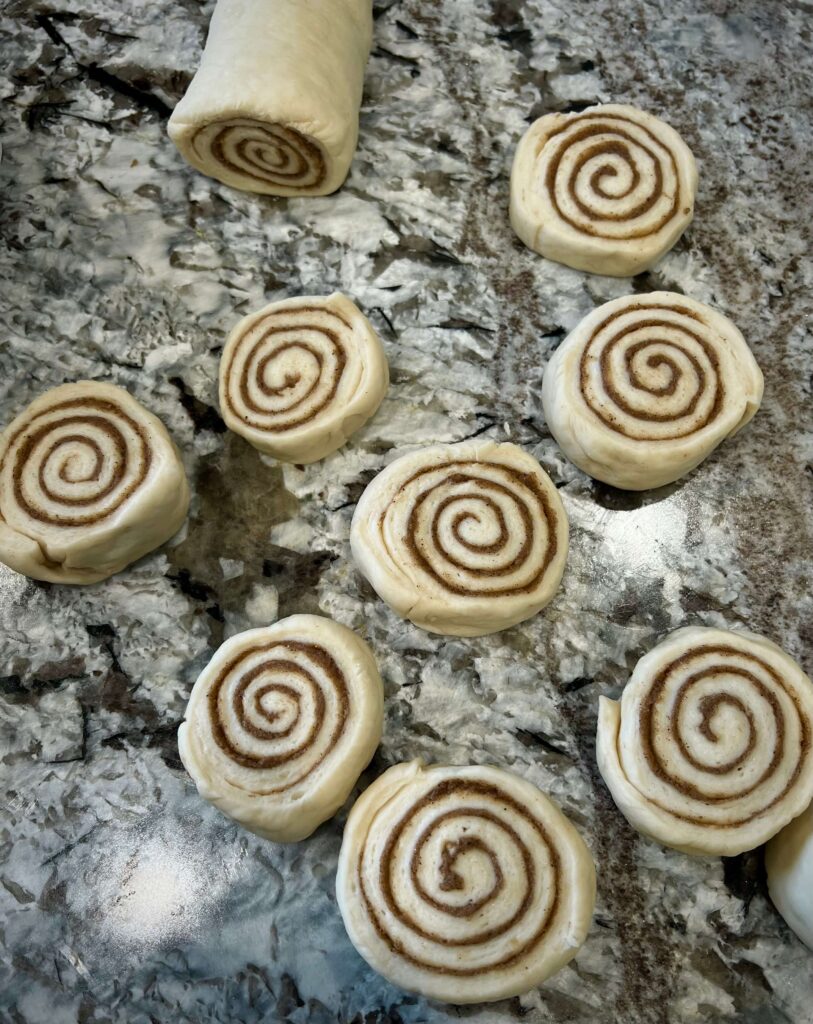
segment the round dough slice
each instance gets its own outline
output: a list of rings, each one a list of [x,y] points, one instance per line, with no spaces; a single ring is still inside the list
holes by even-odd
[[[317,461],[341,447],[377,410],[389,385],[388,365],[379,337],[355,304],[338,292],[326,297],[300,297],[275,302],[241,320],[231,332],[221,359],[219,389],[220,408],[226,424],[258,449],[284,461],[304,464]]]
[[[763,391],[763,376],[741,333],[728,319],[703,304],[672,292],[625,296],[602,305],[586,317],[558,347],[544,373],[542,396],[547,425],[567,457],[587,474],[621,489],[642,490],[668,484],[696,468],[723,440],[739,431],[758,411]]]
[[[553,113],[540,118],[528,128],[517,149],[512,169],[510,192],[510,217],[513,228],[527,246],[546,257],[579,270],[615,276],[632,276],[650,268],[671,248],[692,220],[698,173],[692,153],[676,131],[659,119],[627,105],[601,105],[573,114]]]
[[[664,844],[689,853],[733,856],[766,843],[813,800],[813,684],[792,659],[773,643],[755,634],[689,626],[674,633],[640,660],[619,702],[600,698],[597,743],[598,765],[617,805],[634,828]]]
[[[31,578],[58,583],[86,584],[104,580],[168,540],[182,526],[189,504],[189,489],[179,454],[162,423],[122,388],[95,381],[82,381],[56,387],[33,401],[0,435],[0,561]]]
[[[364,641],[349,629],[323,616],[293,615],[273,625],[240,633],[225,641],[195,683],[178,737],[180,757],[202,796],[253,833],[278,842],[296,842],[308,836],[343,804],[379,743],[383,722],[383,687],[373,656]]]
[[[337,901],[351,942],[369,965],[399,987],[445,1002],[466,1003],[498,1000],[531,991],[572,959],[584,942],[592,919],[596,889],[594,863],[580,835],[554,803],[533,785],[508,772],[492,767],[427,767],[416,761],[391,767],[356,801],[345,827],[337,873]]]
[[[536,460],[514,444],[470,441],[418,450],[396,459],[371,482],[359,501],[351,526],[351,548],[358,567],[381,597],[398,613],[430,632],[461,636],[478,636],[504,629],[538,613],[552,598],[562,578],[568,550],[568,526],[565,511],[555,486]]]
[[[769,889],[772,900],[789,926],[800,939],[813,951],[813,803],[807,810],[783,829],[768,845],[766,852],[766,863]]]

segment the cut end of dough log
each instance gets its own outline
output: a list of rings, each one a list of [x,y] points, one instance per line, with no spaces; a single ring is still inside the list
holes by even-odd
[[[270,123],[238,117],[201,124],[189,125],[170,120],[168,133],[186,160],[203,173],[237,189],[264,194],[284,196],[315,196],[329,194],[341,186],[348,168],[332,167],[320,142],[291,125]]]
[[[372,1],[364,0],[217,0],[198,70],[169,120],[168,133],[186,160],[203,173],[239,190],[288,197],[328,195],[338,189],[346,179],[356,147],[364,71],[372,39]]]

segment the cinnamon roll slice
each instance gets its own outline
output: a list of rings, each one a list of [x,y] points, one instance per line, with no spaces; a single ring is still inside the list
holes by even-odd
[[[120,387],[95,381],[79,381],[54,388],[32,402],[0,435],[0,561],[31,578],[59,583],[86,584],[103,580],[164,543],[182,526],[189,504],[189,489],[179,454],[162,423]]]
[[[601,105],[573,114],[554,113],[541,117],[528,128],[516,151],[511,178],[510,217],[513,228],[527,246],[546,257],[577,269],[615,276],[631,276],[650,268],[673,246],[692,219],[698,176],[693,155],[676,131],[659,119],[627,105]]]
[[[377,411],[389,385],[388,365],[379,337],[355,304],[338,292],[326,297],[301,297],[278,301],[242,319],[231,332],[221,360],[219,390],[221,411],[226,424],[257,448],[284,461],[303,464],[314,462],[336,450]]]
[[[536,460],[514,444],[470,441],[449,445],[437,445],[399,457],[371,482],[359,501],[351,526],[351,548],[358,567],[378,593],[396,612],[431,632],[462,636],[477,636],[504,629],[537,613],[551,600],[561,581],[568,550],[568,526],[565,511],[555,486]]]
[[[794,661],[773,643],[755,634],[689,626],[674,633],[639,661],[619,702],[600,698],[597,743],[598,766],[618,806],[634,827],[663,844],[693,854],[734,855],[766,843],[813,800],[813,684]]]
[[[803,813],[789,824],[769,842],[766,852],[766,864],[769,890],[771,898],[785,921],[798,937],[813,952],[813,803]]]
[[[602,305],[586,317],[558,347],[544,373],[542,396],[547,425],[569,459],[590,475],[619,488],[642,490],[672,482],[696,468],[721,442],[747,424],[759,408],[763,391],[763,376],[741,333],[728,319],[703,304],[672,292],[625,296]]]
[[[198,72],[169,120],[168,133],[186,160],[201,172],[240,190],[283,196],[325,195],[336,190],[346,177],[356,147],[364,71],[371,43],[372,0],[217,0]]]
[[[399,987],[450,1003],[493,1001],[524,993],[546,980],[576,955],[589,930],[595,899],[595,870],[589,851],[575,828],[543,792],[517,776],[493,767],[427,767],[418,761],[389,768],[356,802],[346,823],[337,872],[337,901],[351,942],[369,965]]]
[[[308,836],[342,805],[379,743],[383,721],[383,687],[373,656],[365,642],[350,629],[319,615],[295,615],[268,626],[232,636],[219,649],[195,683],[178,737],[180,757],[202,796],[250,831],[277,842],[296,842]]]

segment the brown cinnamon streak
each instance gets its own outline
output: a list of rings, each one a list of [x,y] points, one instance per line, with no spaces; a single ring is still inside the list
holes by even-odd
[[[279,433],[294,429],[312,421],[333,401],[349,358],[341,333],[343,329],[350,332],[353,327],[341,316],[328,308],[316,306],[302,306],[271,311],[265,319],[269,325],[252,345],[251,351],[243,361],[243,368],[236,384],[240,402],[257,417],[290,414],[287,419],[270,423],[250,417],[236,407],[232,393],[233,366],[241,347],[246,343],[245,336],[239,339],[232,351],[226,371],[226,401],[232,413],[255,428],[271,433]],[[299,382],[300,377],[286,378],[285,388],[269,388],[263,380],[268,364],[285,352],[297,349],[306,352],[313,358],[319,369],[318,376],[306,392],[287,408],[279,411],[265,409],[251,398],[250,387],[252,380],[263,394],[273,397]],[[281,343],[271,349],[252,370],[253,356],[269,338],[281,333],[288,334],[307,331],[319,333],[326,337],[333,351],[336,364],[330,378],[328,391],[317,405],[304,413],[297,413],[296,408],[303,405],[321,383],[325,360],[319,350],[302,338]],[[342,326],[332,329],[307,320],[308,316],[317,313],[335,318]],[[299,315],[302,319],[295,323],[274,324],[275,319]],[[253,331],[256,325],[252,324],[248,330]]]
[[[708,386],[714,387],[714,399],[706,414],[690,427],[658,438],[658,440],[676,440],[698,432],[714,421],[722,410],[725,398],[725,387],[716,350],[701,332],[705,324],[698,314],[683,305],[659,306],[644,304],[621,307],[597,326],[584,346],[580,361],[580,390],[585,401],[596,416],[610,429],[634,440],[653,440],[645,433],[632,432],[615,418],[592,403],[590,396],[590,379],[589,360],[593,358],[591,349],[605,330],[617,320],[632,313],[642,313],[644,317],[632,321],[605,341],[598,357],[602,387],[616,407],[629,416],[643,423],[667,423],[692,415]],[[670,380],[664,387],[649,388],[636,379],[632,366],[635,356],[649,347],[657,345],[680,352],[690,363],[697,377],[698,387],[686,405],[676,413],[638,410],[626,400],[613,376],[611,365],[612,351],[629,335],[643,329],[655,332],[660,328],[676,331],[702,350],[712,368],[715,377],[710,381],[705,369],[689,348],[671,339],[660,338],[655,334],[631,346],[624,354],[628,385],[636,389],[644,390],[656,398],[674,394],[679,382],[679,368],[665,353],[658,353],[649,358],[649,366],[668,366],[671,372]],[[661,313],[674,313],[695,323],[689,324],[664,317]]]
[[[321,185],[328,173],[322,150],[314,141],[290,126],[274,123],[235,121],[221,123],[211,145],[211,153],[220,165],[233,174],[242,175],[266,184],[275,184],[292,188],[300,187],[304,189],[315,188]],[[226,151],[229,133],[242,131],[258,133],[263,138],[242,137],[235,146],[243,164],[233,163]],[[251,145],[262,147],[269,154],[263,162],[250,152]],[[199,136],[213,125],[204,125],[196,131],[192,138],[193,149],[197,146]],[[269,157],[274,151],[277,155],[275,160]],[[290,162],[290,169],[285,169]]]

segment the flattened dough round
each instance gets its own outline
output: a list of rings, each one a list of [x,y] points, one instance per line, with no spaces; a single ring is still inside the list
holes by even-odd
[[[418,760],[390,768],[357,800],[346,823],[337,872],[337,899],[350,940],[368,964],[399,987],[450,1003],[493,1001],[524,993],[546,980],[576,955],[589,930],[595,899],[595,870],[589,851],[574,827],[544,792],[514,774],[492,767],[426,767]]]
[[[86,584],[103,580],[164,543],[182,526],[189,504],[189,491],[180,456],[162,423],[122,388],[95,381],[81,381],[56,387],[33,401],[0,435],[0,560],[13,569],[35,579],[59,583]]]
[[[568,458],[590,475],[619,488],[642,490],[668,484],[696,468],[721,442],[747,424],[759,408],[763,391],[763,376],[741,333],[727,318],[703,304],[672,292],[625,296],[598,307],[582,321],[558,347],[545,371],[542,394],[545,416],[551,432]]]
[[[433,446],[401,456],[372,480],[358,503],[351,527],[351,547],[358,567],[379,594],[396,612],[431,632],[462,636],[482,635],[504,629],[534,615],[551,600],[562,578],[568,550],[568,522],[558,491],[537,461],[515,444],[469,441],[457,444]]]
[[[806,808],[813,796],[813,685],[795,661],[769,640],[751,633],[690,626],[673,633],[638,662],[619,702],[600,697],[597,743],[598,766],[620,810],[636,829],[666,845],[693,854],[733,856],[763,844]]]
[[[337,292],[329,296],[292,298],[276,302],[242,319],[231,332],[221,359],[219,389],[220,408],[226,424],[258,449],[284,461],[302,464],[314,462],[336,450],[377,411],[389,385],[388,365],[378,334],[353,302]]]
[[[219,649],[195,683],[178,737],[181,759],[203,797],[252,832],[277,842],[294,842],[307,837],[342,805],[379,743],[383,721],[383,687],[373,656],[365,642],[353,631],[325,617],[305,614],[291,616],[267,627],[250,630],[231,637]]]
[[[511,177],[510,217],[513,228],[527,246],[546,257],[577,269],[614,276],[633,276],[651,267],[673,246],[692,219],[698,176],[693,155],[676,131],[657,118],[627,105],[601,105],[573,114],[549,113],[533,123],[523,137],[516,152]]]

